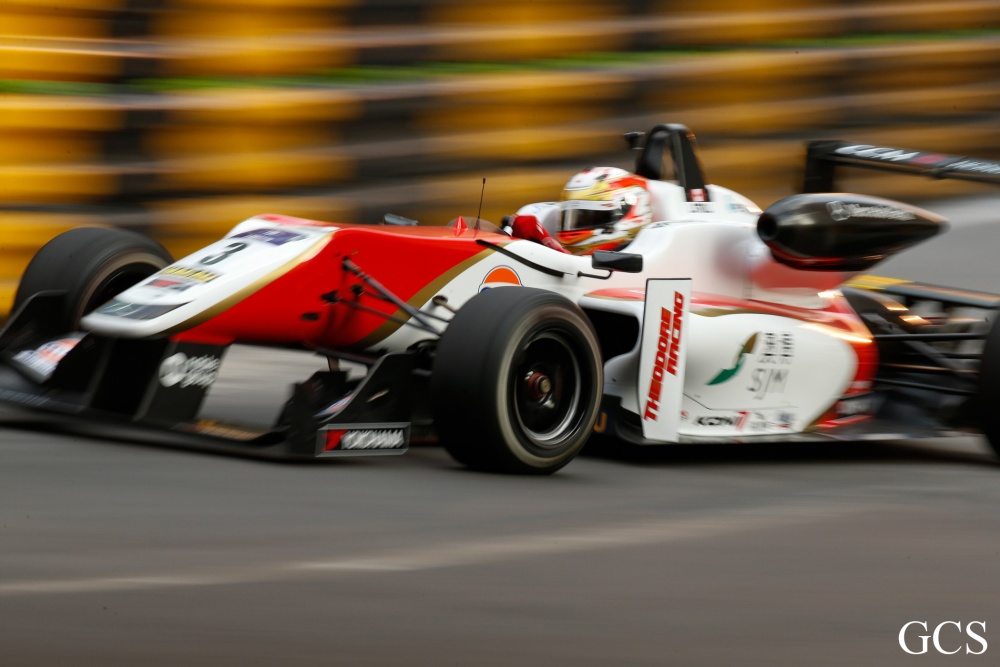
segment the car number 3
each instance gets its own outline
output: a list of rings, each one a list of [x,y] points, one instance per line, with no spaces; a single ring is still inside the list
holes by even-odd
[[[246,248],[249,244],[241,242],[237,242],[229,245],[221,252],[205,257],[200,260],[200,264],[205,265],[214,265],[224,260],[231,255],[236,253]]]

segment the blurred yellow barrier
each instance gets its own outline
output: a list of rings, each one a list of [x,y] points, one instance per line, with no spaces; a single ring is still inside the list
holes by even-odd
[[[0,126],[6,130],[23,130],[27,129],[54,130],[105,131],[120,128],[124,121],[123,110],[121,106],[105,100],[91,98],[18,94],[0,94]]]
[[[302,123],[334,122],[354,119],[358,117],[363,101],[359,93],[347,90],[329,89],[296,89],[228,88],[226,89],[172,94],[163,104],[164,111],[169,114],[172,124],[199,123],[231,124],[235,122],[250,124],[275,124],[296,125]]]
[[[119,190],[118,170],[110,166],[46,164],[48,165],[35,165],[0,166],[0,204],[18,203],[35,201],[58,202],[75,202],[90,201],[111,196]]]
[[[331,151],[301,151],[246,151],[198,157],[190,157],[161,161],[157,182],[158,189],[174,189],[200,191],[234,190],[251,192],[276,188],[329,185],[346,178],[353,172],[350,160]]]
[[[50,46],[42,44],[9,44],[0,43],[0,78],[58,78],[64,80],[102,80],[115,77],[120,73],[121,53],[89,49],[81,45],[66,45]]]
[[[511,0],[501,5],[452,0],[427,3],[385,0],[172,0],[148,5],[120,0],[7,0],[0,21],[0,315],[18,274],[36,248],[61,229],[91,223],[139,225],[178,255],[194,251],[251,214],[275,212],[340,222],[375,222],[388,211],[436,224],[476,212],[483,177],[487,178],[483,217],[496,221],[526,202],[554,199],[574,170],[597,163],[631,167],[620,133],[660,122],[684,122],[698,134],[709,180],[745,193],[763,206],[796,190],[801,178],[803,140],[824,137],[1000,158],[1000,14],[996,0],[913,1],[696,0]],[[842,188],[905,199],[973,191],[976,186],[845,171]],[[386,65],[385,70],[355,67],[353,80],[338,68],[355,64]],[[70,84],[105,97],[71,93],[55,84]],[[963,31],[963,39],[947,39],[944,30]]]

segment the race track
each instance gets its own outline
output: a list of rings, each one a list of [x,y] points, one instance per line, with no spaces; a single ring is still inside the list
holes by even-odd
[[[6,411],[0,424],[0,666],[436,665],[830,665],[985,664],[1000,648],[1000,511],[1000,465],[978,437],[904,443],[662,448],[627,454],[596,447],[552,478],[520,478],[465,472],[434,446],[416,446],[405,457],[363,458],[299,465],[269,463],[52,431],[39,417]],[[887,263],[878,273],[1000,292],[1000,226],[988,224],[1000,198],[938,210],[957,215],[953,231]],[[246,381],[253,377],[298,378],[322,361],[305,355],[236,349],[213,405],[238,417],[275,409],[285,387],[268,392]],[[944,626],[939,643],[955,655],[907,656],[896,641],[907,621],[985,623],[986,654],[966,655],[983,647],[953,626]]]

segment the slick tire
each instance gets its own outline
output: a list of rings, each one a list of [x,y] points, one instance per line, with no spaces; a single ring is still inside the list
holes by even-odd
[[[585,445],[597,419],[603,387],[603,368],[597,338],[591,323],[579,308],[560,295],[526,287],[500,287],[487,290],[468,301],[453,318],[439,342],[432,371],[431,394],[435,426],[444,447],[458,461],[476,470],[523,474],[551,474],[569,463]]]
[[[171,263],[172,257],[159,243],[138,233],[122,229],[82,227],[73,229],[56,236],[41,248],[29,263],[18,286],[13,305],[14,312],[32,295],[45,291],[60,291],[66,294],[61,311],[54,314],[65,331],[76,330],[83,315],[111,299],[112,297]]]
[[[995,318],[986,339],[980,364],[978,393],[975,401],[977,417],[988,443],[998,457],[1000,454],[1000,318]]]

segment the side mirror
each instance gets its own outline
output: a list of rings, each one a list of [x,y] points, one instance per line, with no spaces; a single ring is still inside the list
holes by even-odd
[[[620,252],[603,250],[595,250],[592,255],[592,268],[629,273],[640,273],[643,269],[643,257],[638,254]]]

